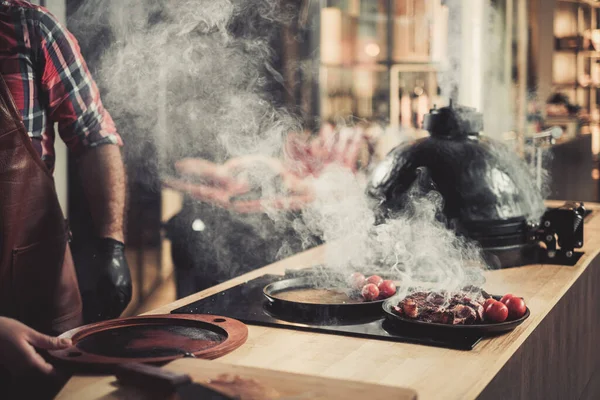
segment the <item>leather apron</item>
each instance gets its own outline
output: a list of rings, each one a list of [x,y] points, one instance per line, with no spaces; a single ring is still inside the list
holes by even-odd
[[[13,318],[41,332],[48,334],[58,334],[82,324],[82,305],[75,270],[68,243],[69,231],[59,203],[52,175],[35,150],[27,133],[12,96],[4,80],[0,74],[0,315]]]

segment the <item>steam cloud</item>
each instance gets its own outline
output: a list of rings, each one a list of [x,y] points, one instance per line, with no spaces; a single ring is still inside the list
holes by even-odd
[[[276,105],[264,94],[268,86],[265,71],[272,71],[269,65],[273,53],[269,45],[269,35],[277,34],[273,26],[287,23],[297,10],[282,8],[277,0],[86,0],[74,16],[75,30],[87,34],[78,38],[84,43],[103,37],[112,43],[102,56],[96,76],[103,91],[103,99],[125,139],[129,158],[137,162],[154,163],[161,175],[171,173],[172,163],[182,157],[196,156],[219,162],[234,156],[246,154],[279,155],[285,134],[303,129],[298,118]],[[374,226],[374,214],[367,201],[362,181],[348,171],[331,167],[316,180],[317,198],[291,225],[306,246],[313,244],[311,237],[315,235],[328,242],[327,265],[342,271],[371,271],[383,268],[411,285],[432,285],[437,288],[454,289],[471,282],[468,266],[484,268],[477,247],[457,237],[434,218],[442,205],[442,199],[436,194],[412,197],[411,213],[383,225]],[[442,86],[448,97],[456,86],[452,76],[446,75]],[[158,157],[146,157],[142,151],[149,142],[158,149]],[[286,218],[273,210],[267,214],[274,220]],[[501,153],[509,160],[515,159],[514,153]],[[533,210],[529,214],[536,215],[540,210]],[[532,204],[539,204],[538,199],[533,199]]]
[[[100,61],[98,80],[104,90],[103,99],[132,148],[141,148],[140,144],[150,141],[159,147],[161,172],[169,171],[173,162],[183,156],[195,155],[221,162],[231,156],[250,154],[276,155],[280,150],[283,136],[291,130],[299,130],[298,122],[283,109],[275,107],[264,94],[267,83],[263,72],[273,56],[268,40],[270,35],[276,34],[275,25],[286,23],[291,16],[291,11],[278,6],[279,2],[266,0],[179,0],[175,2],[162,0],[93,0],[84,2],[74,18],[78,32],[84,32],[89,39],[108,27],[113,41]]]

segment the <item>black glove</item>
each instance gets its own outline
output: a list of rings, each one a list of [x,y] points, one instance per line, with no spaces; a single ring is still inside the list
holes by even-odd
[[[97,240],[90,253],[85,256],[86,262],[79,266],[79,282],[83,305],[83,315],[85,323],[90,323],[109,319],[118,318],[130,302],[132,295],[132,285],[129,267],[124,254],[124,243],[108,238],[103,238]]]

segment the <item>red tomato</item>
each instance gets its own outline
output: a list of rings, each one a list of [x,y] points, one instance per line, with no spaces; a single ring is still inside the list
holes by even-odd
[[[501,302],[505,304],[506,304],[509,299],[515,297],[513,294],[507,294],[503,296],[500,301]]]
[[[521,318],[526,312],[526,305],[523,299],[515,296],[508,299],[505,304],[508,310],[508,319],[513,320]]]
[[[484,310],[486,310],[488,306],[492,303],[496,301],[496,300],[490,297],[491,298],[486,299],[486,300],[483,306]]]
[[[367,278],[367,283],[373,284],[379,288],[382,282],[383,284],[383,280],[380,276],[374,275]]]
[[[364,286],[366,278],[363,274],[356,272],[351,275],[349,284],[355,289],[359,290]]]
[[[379,295],[379,291],[378,287],[374,284],[370,283],[365,285],[362,289],[361,293],[364,299],[368,301],[376,300]]]
[[[396,292],[396,287],[395,283],[391,280],[384,280],[379,287],[380,294],[382,298],[387,298],[393,296]]]
[[[484,316],[485,319],[492,322],[503,322],[507,319],[508,315],[508,309],[505,304],[499,301],[494,301],[485,309]]]

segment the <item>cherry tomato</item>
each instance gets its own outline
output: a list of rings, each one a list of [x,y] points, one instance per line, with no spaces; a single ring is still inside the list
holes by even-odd
[[[486,299],[486,300],[483,306],[484,310],[486,310],[488,306],[492,303],[496,301],[496,300],[490,297],[491,298]]]
[[[506,304],[509,299],[515,297],[513,294],[507,294],[503,296],[500,301],[501,302],[505,304]]]
[[[367,283],[373,284],[379,288],[382,282],[383,284],[383,280],[380,276],[374,275],[367,278]]]
[[[521,318],[526,312],[526,305],[523,299],[515,296],[508,299],[505,303],[508,310],[508,319],[513,320]]]
[[[366,279],[364,275],[360,273],[356,272],[351,275],[349,282],[351,286],[355,289],[360,290],[364,286]]]
[[[499,301],[495,301],[490,303],[486,309],[485,308],[484,317],[485,319],[492,322],[503,322],[507,319],[508,315],[508,309],[505,304]]]
[[[374,284],[370,283],[365,285],[362,289],[361,293],[364,299],[368,301],[376,300],[379,295],[379,291],[378,287]]]
[[[396,287],[395,283],[391,280],[384,280],[379,287],[380,294],[382,298],[387,298],[393,296],[396,292]]]

